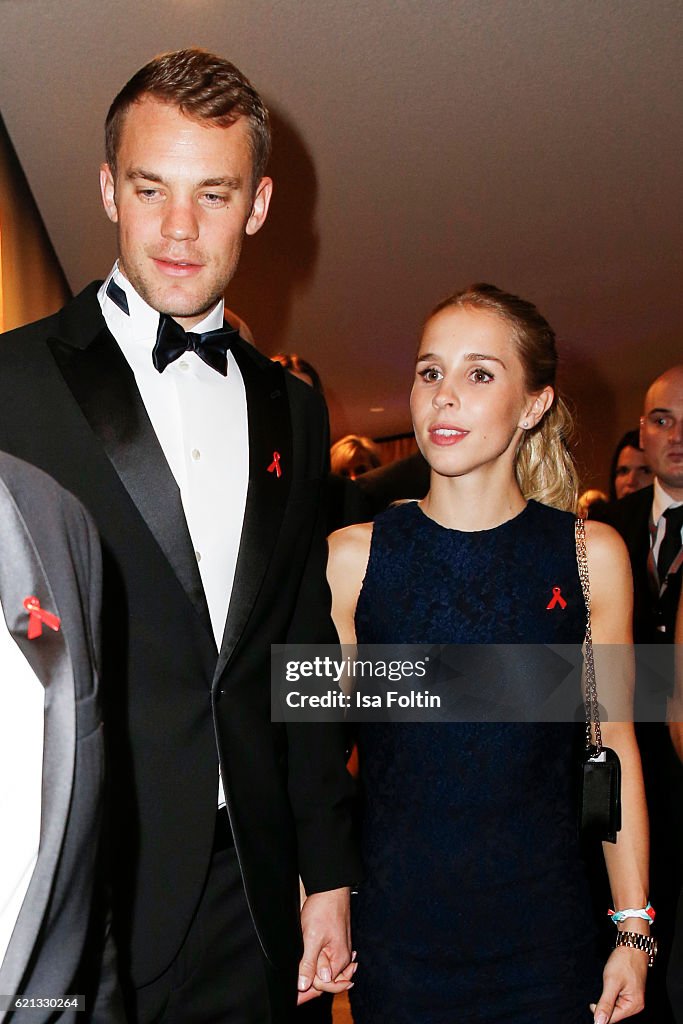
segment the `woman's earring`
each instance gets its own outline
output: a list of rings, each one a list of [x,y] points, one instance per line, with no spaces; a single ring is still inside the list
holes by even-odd
[[[522,427],[525,429],[527,429],[529,425],[529,424],[527,420],[525,420],[524,422],[523,420]]]

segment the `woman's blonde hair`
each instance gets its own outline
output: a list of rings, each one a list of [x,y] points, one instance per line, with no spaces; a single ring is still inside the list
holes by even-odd
[[[565,402],[556,393],[552,405],[535,427],[525,430],[515,456],[516,478],[524,497],[565,510],[575,511],[578,491],[578,479],[569,447],[569,441],[573,432],[572,416]],[[490,284],[480,283],[471,286],[445,299],[436,306],[427,320],[447,308],[454,307],[478,309],[496,315],[509,324],[524,371],[526,389],[531,394],[538,393],[548,386],[555,388],[558,359],[554,331],[532,303],[505,292]]]

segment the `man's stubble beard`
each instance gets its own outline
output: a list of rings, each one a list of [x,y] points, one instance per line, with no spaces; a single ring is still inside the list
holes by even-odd
[[[187,303],[183,303],[180,296],[167,300],[163,294],[165,290],[163,285],[149,284],[143,274],[139,272],[135,266],[130,267],[123,263],[123,258],[119,255],[119,269],[141,298],[152,308],[161,314],[165,314],[175,318],[187,319],[206,315],[223,296],[239,265],[243,240],[241,238],[225,280],[217,281],[214,286],[208,281],[204,293],[194,297],[187,295]]]
[[[683,471],[675,473],[667,473],[666,476],[661,474],[657,474],[659,480],[664,489],[673,497],[678,501],[683,500]]]

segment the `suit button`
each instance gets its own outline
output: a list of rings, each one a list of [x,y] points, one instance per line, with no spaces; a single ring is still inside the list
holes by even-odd
[[[201,457],[201,452],[196,448],[192,450],[191,455],[193,460],[195,461],[199,461]]]

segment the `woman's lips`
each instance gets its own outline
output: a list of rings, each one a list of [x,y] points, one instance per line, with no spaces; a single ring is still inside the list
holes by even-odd
[[[432,442],[439,446],[448,446],[456,444],[464,439],[468,435],[469,431],[453,426],[441,425],[437,425],[429,429],[429,435]]]

